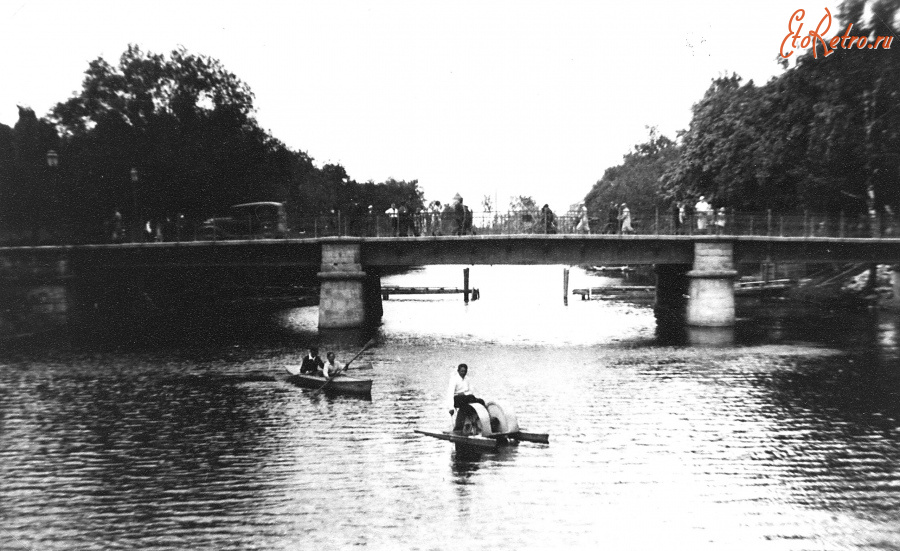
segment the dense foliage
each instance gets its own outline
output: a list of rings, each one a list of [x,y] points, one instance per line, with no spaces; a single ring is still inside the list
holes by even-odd
[[[671,139],[659,134],[655,128],[650,130],[649,141],[636,145],[630,153],[626,154],[623,164],[608,168],[588,193],[584,200],[589,212],[605,221],[605,217],[611,203],[618,206],[625,202],[633,214],[636,223],[648,224],[646,218],[665,205],[660,192],[660,179],[677,159],[679,149]]]
[[[797,64],[760,87],[735,75],[717,78],[695,106],[690,127],[681,137],[681,156],[665,174],[663,196],[689,198],[704,194],[719,204],[742,210],[859,212],[883,210],[885,205],[895,210],[900,198],[900,57],[898,49],[836,48],[828,57],[820,46],[814,55],[812,47],[797,58]],[[896,22],[900,11],[899,0],[870,2],[867,11],[863,0],[847,0],[834,24],[843,36],[849,24],[853,25],[849,34],[874,40],[879,36],[893,37],[890,22]]]
[[[387,209],[392,202],[407,202],[411,208],[422,208],[422,197],[417,182],[356,183],[339,164],[320,167],[303,151],[292,151],[257,125],[251,89],[213,59],[177,49],[167,56],[142,51],[130,45],[115,67],[100,57],[89,64],[80,92],[53,107],[47,119],[38,119],[30,109],[22,108],[15,129],[0,125],[0,215],[6,229],[22,229],[24,225],[41,226],[46,231],[90,237],[98,234],[115,210],[133,224],[182,216],[195,222],[226,210],[229,205],[252,201],[285,201],[291,221],[298,224],[312,216],[344,209]],[[59,153],[59,166],[54,170],[47,166],[46,155],[51,148]]]
[[[785,70],[761,87],[734,74],[715,78],[703,98],[694,105],[690,127],[679,134],[675,143],[652,131],[649,141],[625,156],[623,164],[609,168],[584,198],[590,210],[598,216],[609,202],[628,202],[633,213],[647,212],[676,200],[694,201],[703,194],[716,206],[743,211],[801,212],[808,211],[854,214],[896,213],[900,202],[900,50],[894,43],[890,49],[838,48],[826,57],[821,47],[795,53],[796,64],[789,68],[787,60],[780,60]],[[900,0],[846,0],[834,20],[832,30],[843,36],[851,23],[850,35],[874,41],[878,36],[893,37],[900,20]]]

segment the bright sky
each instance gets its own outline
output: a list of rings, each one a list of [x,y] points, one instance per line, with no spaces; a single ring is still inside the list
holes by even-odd
[[[475,208],[487,194],[506,207],[511,195],[529,195],[559,211],[582,199],[607,168],[619,164],[633,145],[647,140],[647,126],[656,126],[670,138],[689,125],[692,104],[700,99],[713,78],[732,71],[762,84],[782,69],[775,62],[792,13],[805,7],[804,34],[823,18],[827,6],[836,17],[835,0],[816,3],[778,0],[642,1],[360,1],[113,0],[0,0],[0,122],[11,126],[17,121],[17,104],[31,106],[40,117],[79,88],[89,61],[101,57],[114,64],[130,42],[152,52],[167,54],[181,44],[190,52],[214,57],[253,89],[258,122],[291,148],[306,151],[318,164],[340,162],[355,180],[418,179],[427,199],[449,200],[457,191]]]

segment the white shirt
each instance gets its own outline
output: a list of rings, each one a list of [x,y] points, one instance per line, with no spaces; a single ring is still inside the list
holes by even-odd
[[[327,378],[333,376],[329,374],[332,370],[336,370],[339,372],[345,367],[339,362],[336,359],[333,365],[326,361],[323,368],[323,375]]]
[[[454,396],[460,394],[469,395],[473,394],[472,387],[467,379],[462,378],[456,370],[454,372],[450,379],[448,387],[448,409],[454,409]]]
[[[710,204],[704,200],[698,202],[695,206],[695,211],[699,214],[707,214],[710,212],[711,208]]]

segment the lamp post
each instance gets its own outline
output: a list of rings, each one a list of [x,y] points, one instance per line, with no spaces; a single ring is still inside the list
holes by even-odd
[[[34,213],[33,238],[35,244],[39,244],[41,230],[45,217],[45,210],[40,208]],[[48,188],[49,178],[56,178],[56,171],[59,161],[59,157],[56,151],[51,149],[47,151],[46,158],[47,166],[52,175],[44,182]],[[51,196],[48,199],[48,204],[52,204],[55,197]],[[52,192],[57,190],[48,190]],[[45,186],[45,191],[48,191]],[[56,210],[51,208],[51,211]]]
[[[141,222],[138,213],[138,207],[136,190],[139,182],[139,173],[137,169],[133,167],[130,172],[132,207],[131,217],[132,219],[132,237],[131,241],[136,242],[143,241],[141,230]]]
[[[56,151],[52,149],[47,151],[47,164],[52,174],[51,177],[51,181],[53,185],[51,192],[48,196],[49,200],[51,216],[57,216],[59,213],[58,204],[59,198],[57,194],[61,192],[58,185],[58,173],[59,157]]]

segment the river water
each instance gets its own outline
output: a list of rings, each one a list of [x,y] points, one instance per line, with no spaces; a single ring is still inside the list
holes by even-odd
[[[563,302],[562,266],[475,267],[470,276],[482,299],[465,305],[459,295],[393,297],[384,303],[384,322],[364,360],[373,362],[372,400],[313,393],[284,382],[283,364],[296,363],[313,341],[347,361],[369,336],[317,334],[317,309],[299,308],[260,319],[210,320],[167,328],[176,338],[157,343],[89,347],[54,341],[6,345],[0,353],[0,549],[338,549],[356,547],[379,549],[775,549],[900,549],[900,325],[897,314],[870,311],[830,312],[769,304],[741,305],[733,344],[692,346],[659,338],[651,304],[606,300]],[[513,405],[522,428],[550,434],[550,445],[524,443],[480,456],[457,454],[452,444],[413,433],[415,428],[443,430],[450,421],[443,400],[448,377],[457,363],[466,362],[477,394]],[[462,286],[462,267],[444,265],[383,278],[386,285]],[[569,287],[599,286],[613,281],[573,268]]]

